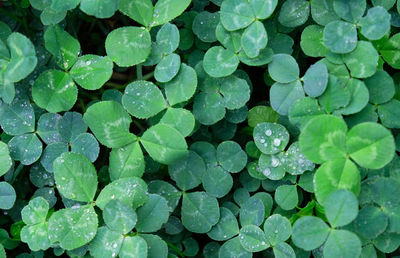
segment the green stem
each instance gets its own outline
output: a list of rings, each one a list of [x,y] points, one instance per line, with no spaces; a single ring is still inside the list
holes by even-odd
[[[169,242],[165,240],[164,240],[171,249],[173,249],[177,254],[183,258],[185,257],[184,253],[176,247],[176,246]]]
[[[144,75],[142,79],[145,80],[147,80],[153,77],[154,76],[154,72],[154,71],[147,74]]]
[[[142,64],[141,66],[140,64],[136,66],[137,78],[137,80],[141,80],[143,79],[142,68]]]
[[[13,175],[9,183],[12,184],[13,184],[16,178],[20,173],[24,166],[21,162],[15,170],[14,169]]]

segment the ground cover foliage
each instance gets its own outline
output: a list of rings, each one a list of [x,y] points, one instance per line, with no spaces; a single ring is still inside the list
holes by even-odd
[[[400,1],[392,0],[135,0],[11,0],[0,2],[0,124],[2,131],[0,145],[0,257],[49,257],[58,256],[81,257],[310,257],[395,257],[400,243],[400,159],[396,153],[400,148],[400,77],[396,70],[400,68]]]

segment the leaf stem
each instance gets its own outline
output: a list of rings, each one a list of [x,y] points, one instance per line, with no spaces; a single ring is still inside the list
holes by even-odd
[[[9,183],[12,184],[13,184],[16,178],[20,173],[24,166],[21,162],[15,170],[14,169],[13,175]]]
[[[154,71],[149,73],[148,73],[143,76],[142,80],[147,80],[153,77],[154,75]]]
[[[174,245],[168,241],[164,240],[167,244],[172,249],[180,256],[183,258],[185,257],[184,253],[180,250]]]
[[[143,78],[142,69],[142,65],[140,64],[139,63],[136,67],[137,76],[137,80],[142,80]]]

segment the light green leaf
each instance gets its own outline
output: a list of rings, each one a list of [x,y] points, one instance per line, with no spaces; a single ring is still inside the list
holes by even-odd
[[[181,215],[182,222],[185,228],[192,232],[197,233],[205,233],[211,230],[212,226],[214,226],[219,221],[220,217],[219,207],[217,199],[208,195],[207,193],[203,192],[193,192],[191,193],[185,193],[183,196]]]
[[[17,82],[23,79],[29,75],[33,71],[37,64],[37,59],[34,46],[30,40],[22,34],[14,31],[7,39],[7,45],[9,49],[11,58],[8,64],[5,69],[5,78],[11,82]]]
[[[95,194],[97,189],[97,173],[95,168],[91,162],[83,155],[75,153],[67,152],[59,156],[54,162],[53,169],[54,167],[54,175],[57,187],[57,188],[62,195],[67,198],[73,200],[85,202],[89,202],[93,200]]]
[[[0,176],[4,175],[11,167],[13,163],[12,158],[11,160],[9,149],[7,144],[3,142],[0,142]]]
[[[61,248],[68,250],[71,250],[82,246],[90,242],[96,235],[98,224],[98,219],[95,211],[93,207],[89,205],[81,206],[77,205],[70,208],[62,209],[52,214],[49,220],[48,229],[49,227],[49,237],[52,242],[58,242]]]
[[[271,106],[278,114],[287,116],[290,109],[298,100],[302,99],[305,95],[303,88],[299,80],[297,80],[290,83],[285,84],[281,83],[274,83],[270,89],[270,98]]]
[[[40,117],[37,123],[37,127],[36,131],[44,143],[49,144],[62,141],[61,135],[58,133],[57,128],[57,124],[60,119],[61,119],[61,115],[57,114],[47,113],[43,113]]]
[[[345,143],[346,139],[347,127],[346,123],[341,119],[332,115],[319,115],[309,121],[303,128],[299,138],[300,149],[309,160],[315,163],[322,163],[329,160],[344,157],[346,153],[346,148]]]
[[[137,218],[138,220],[135,227],[138,232],[144,233],[151,232],[155,232],[161,229],[162,225],[168,221],[169,215],[169,208],[167,202],[165,198],[159,195],[155,194],[149,194],[149,198],[143,206],[137,209]]]
[[[145,168],[145,163],[143,154],[140,146],[138,142],[134,142],[120,148],[113,148],[110,153],[109,162],[109,167],[110,179],[113,181],[122,178],[130,177],[135,176],[140,177],[143,175]]]
[[[81,134],[86,132],[88,128],[88,127],[83,120],[81,114],[77,112],[66,112],[59,120],[56,125],[58,133],[59,133],[62,138],[62,141],[66,143],[71,143],[75,138]]]
[[[255,15],[257,19],[266,19],[271,16],[277,6],[278,2],[278,0],[270,0],[266,1],[260,0],[250,0],[249,2]]]
[[[370,122],[368,123],[364,123],[354,126],[348,133],[346,141],[347,149],[351,158],[363,167],[373,169],[378,169],[383,167],[392,160],[395,152],[395,145],[393,136],[389,130],[379,124]]]
[[[158,124],[151,127],[145,132],[140,140],[146,150],[153,159],[163,164],[172,164],[183,158],[187,155],[187,145],[185,140],[183,136],[175,129],[166,125],[162,124]]]
[[[304,97],[296,102],[295,104],[290,107],[288,115],[289,117],[289,121],[293,124],[300,128],[300,129],[304,127],[307,123],[309,121],[315,117],[324,113],[319,105],[317,100],[310,97]]]
[[[394,0],[372,0],[373,5],[376,6],[381,6],[387,10],[391,9],[395,4],[397,2]]]
[[[333,3],[333,8],[336,14],[341,18],[347,21],[352,22],[357,22],[361,17],[364,13],[366,8],[366,1],[364,0],[334,0]]]
[[[166,199],[169,207],[169,212],[173,212],[177,205],[180,200],[182,193],[175,188],[175,187],[168,183],[164,181],[159,180],[155,180],[150,182],[149,181],[148,188],[150,193],[158,194]]]
[[[356,25],[347,22],[341,21],[333,21],[326,25],[324,30],[323,39],[324,43],[328,49],[334,53],[342,54],[351,52],[356,48],[357,44],[357,32]]]
[[[319,97],[319,101],[321,105],[327,113],[331,113],[338,109],[345,107],[350,103],[351,98],[351,94],[344,81],[337,77],[333,75],[329,75],[328,84],[326,89],[324,93]]]
[[[203,11],[196,15],[196,16],[193,21],[192,28],[194,34],[202,41],[211,43],[217,41],[216,32],[216,28],[220,21],[218,12],[211,13],[207,11]]]
[[[29,101],[25,99],[18,99],[16,98],[10,105],[0,102],[0,123],[2,130],[6,133],[10,135],[21,135],[28,132],[33,132],[35,128],[35,116],[34,111]]]
[[[359,112],[368,104],[369,98],[369,94],[368,90],[363,81],[352,78],[347,82],[346,88],[350,91],[351,95],[351,99],[349,104],[343,108],[339,110],[339,112],[345,115],[358,113]]]
[[[339,20],[339,18],[336,14],[333,9],[333,1],[335,0],[315,0],[311,2],[311,14],[314,21],[320,25],[324,26],[332,21]]]
[[[258,226],[252,225],[245,225],[240,229],[239,240],[240,238],[240,243],[244,249],[250,252],[259,252],[266,249],[270,246],[267,241],[266,237],[264,233]]]
[[[61,22],[66,17],[67,11],[61,10],[63,11],[56,11],[49,7],[46,7],[40,15],[40,19],[43,25],[55,25]]]
[[[128,113],[126,112],[120,104],[114,101],[101,101],[90,106],[85,113],[83,117],[84,120],[96,137],[102,144],[110,148],[118,148],[126,145],[136,140],[136,136],[128,131],[132,120]]]
[[[229,172],[225,170],[220,166],[209,166],[205,172],[202,177],[202,185],[204,189],[210,196],[214,196],[215,197],[220,198],[226,195],[232,189],[233,183],[233,179]]]
[[[285,217],[279,214],[275,214],[271,216],[265,221],[263,228],[266,236],[266,238],[269,243],[269,244],[274,246],[289,239],[290,236],[292,232],[292,229],[290,221]]]
[[[32,133],[28,133],[30,134],[26,134],[13,137],[9,142],[8,145],[12,159],[19,161],[25,165],[29,165],[33,163],[39,159],[42,153],[42,147],[43,149],[42,143],[39,139],[36,134]]]
[[[232,239],[225,242],[220,248],[218,253],[218,257],[221,258],[241,257],[242,258],[250,258],[252,257],[252,253],[245,250],[242,246],[240,242],[239,237],[236,237]]]
[[[380,105],[378,105],[378,109],[377,109],[380,120],[383,125],[389,128],[400,128],[400,122],[397,118],[399,117],[400,105],[400,101],[395,99],[390,100],[390,101]]]
[[[168,172],[171,178],[175,181],[177,186],[181,189],[185,191],[192,189],[196,187],[201,184],[202,177],[206,170],[206,166],[202,158],[195,152],[189,150],[189,152],[185,159],[182,159],[168,167]]]
[[[293,228],[292,239],[295,245],[305,250],[309,251],[315,249],[319,247],[324,243],[328,236],[330,230],[328,226],[324,222],[323,220],[317,217],[309,216],[304,216],[299,219],[294,223]]]
[[[225,141],[221,143],[220,143],[217,148],[217,160],[219,165],[220,165],[226,170],[232,173],[236,173],[239,172],[246,166],[247,162],[247,157],[246,153],[242,150],[239,144],[233,141]]]
[[[302,77],[304,84],[304,90],[307,95],[314,98],[319,96],[322,95],[326,88],[328,83],[328,71],[326,65],[323,63],[318,63],[311,65],[307,70],[303,78]]]
[[[109,228],[113,231],[117,232],[121,234],[126,234],[132,230],[135,226],[137,221],[137,215],[131,206],[129,206],[117,199],[115,199],[108,202],[103,211],[103,215],[104,221]]]
[[[38,197],[29,201],[28,205],[23,208],[21,212],[22,219],[26,225],[33,225],[45,222],[46,221],[46,217],[49,209],[49,205],[47,201],[43,198],[42,197]]]
[[[361,27],[361,32],[364,36],[370,40],[377,40],[383,37],[386,33],[390,31],[391,23],[390,25],[391,15],[382,7],[379,6],[368,9],[367,15],[360,20],[359,24]]]
[[[160,123],[167,125],[178,130],[184,137],[189,136],[192,132],[195,126],[195,119],[192,113],[189,111],[185,109],[181,108],[168,108],[164,115],[163,116],[160,121]]]
[[[258,149],[262,152],[266,154],[274,154],[284,150],[289,141],[289,134],[285,127],[279,124],[273,123],[260,123],[254,128],[253,135],[254,141]]]
[[[170,105],[172,106],[179,103],[189,100],[194,94],[196,90],[197,86],[197,75],[194,69],[187,65],[182,63],[178,73],[172,80],[163,85],[165,90],[165,94]]]
[[[265,122],[271,122],[269,123],[277,122],[278,120],[278,113],[275,112],[271,107],[267,106],[256,106],[252,108],[248,112],[247,116],[248,124],[249,126],[254,128],[257,124]]]
[[[118,1],[119,5],[119,11],[128,16],[132,19],[146,27],[150,24],[153,18],[153,8],[154,8],[151,0],[120,0]]]
[[[49,26],[45,32],[44,35],[45,46],[48,51],[54,56],[59,67],[68,71],[76,61],[81,50],[80,45],[78,40],[73,37],[67,32],[63,30],[60,26],[56,25],[52,26]]]
[[[250,5],[249,1],[243,0],[224,0],[221,5],[220,16],[221,22],[225,29],[229,31],[234,31],[240,29],[245,28],[251,24],[256,18],[251,5]]]
[[[142,28],[131,26],[127,26],[125,27],[121,27],[110,32],[107,36],[105,43],[105,47],[107,55],[119,66],[123,67],[127,67],[131,66],[136,65],[145,61],[149,55],[151,50],[151,39],[149,31],[144,28]]]
[[[0,182],[0,209],[2,209],[6,210],[11,209],[14,205],[16,198],[16,193],[13,187],[13,186],[8,183],[3,181],[4,182]]]
[[[81,0],[80,6],[80,10],[89,15],[91,15],[101,19],[108,18],[114,15],[118,8],[118,1],[116,0]]]
[[[232,75],[228,77],[224,78],[220,81],[220,85],[219,93],[223,96],[225,107],[232,110],[237,109],[243,107],[247,103],[250,98],[250,88],[246,80],[237,77]]]
[[[167,55],[172,53],[177,49],[179,45],[180,37],[179,31],[176,25],[169,23],[165,23],[160,29],[157,33],[156,37],[156,41],[158,46],[162,52],[163,55]]]
[[[32,96],[35,103],[40,107],[52,113],[63,111],[67,111],[71,109],[74,105],[77,99],[78,92],[77,87],[68,73],[63,72],[58,70],[48,70],[39,75],[32,88]]]
[[[257,196],[253,196],[249,198],[241,205],[240,210],[239,219],[242,226],[242,227],[246,225],[253,225],[260,226],[264,220],[265,211],[265,207],[261,199],[256,197]]]
[[[122,244],[124,240],[124,236],[117,232],[110,230],[108,227],[104,226],[99,228],[95,237],[90,243],[89,246],[90,254],[95,257],[101,257],[105,256],[110,257],[117,256],[121,249]]]
[[[325,45],[323,43],[323,35],[324,27],[317,25],[309,25],[302,31],[300,44],[301,48],[306,55],[312,57],[321,57],[326,55],[329,51]],[[316,1],[312,1],[311,6],[313,7],[314,2],[318,2]],[[326,1],[324,0],[319,0],[322,1]]]
[[[302,174],[306,171],[310,171],[314,170],[315,166],[310,160],[308,160],[300,150],[298,142],[293,142],[290,146],[281,159],[282,165],[285,170],[292,175],[298,175]]]
[[[275,200],[276,202],[279,206],[280,207],[285,210],[290,210],[294,208],[295,208],[298,203],[298,198],[297,187],[294,185],[282,185],[277,188],[275,192]]]
[[[254,21],[250,26],[245,29],[242,35],[241,39],[241,43],[242,47],[246,54],[249,58],[254,58],[258,56],[260,52],[260,50],[264,49],[267,45],[268,41],[267,33],[263,24],[259,21]]]
[[[93,55],[85,55],[80,57],[79,57],[77,61],[73,66],[70,72],[71,77],[83,88],[89,90],[95,90],[101,88],[111,77],[113,68],[113,64],[110,58],[106,56],[105,57]]]
[[[220,207],[220,218],[217,224],[212,227],[212,228],[207,234],[210,238],[216,241],[225,241],[239,234],[239,228],[236,217],[233,214],[229,209],[222,207]]]
[[[379,71],[378,71],[372,76],[364,80],[366,86],[367,86],[369,93],[370,98],[369,101],[374,104],[382,104],[389,101],[391,99],[392,99],[395,93],[395,85],[392,77],[386,71],[382,70],[381,70]]]
[[[314,187],[315,195],[319,203],[323,205],[329,194],[338,189],[343,189],[351,191],[357,196],[360,192],[360,173],[354,163],[347,159],[333,159],[322,164],[317,170],[314,177]]]
[[[191,1],[192,0],[158,0],[154,7],[153,22],[149,25],[153,27],[155,26],[164,24],[172,20],[178,16],[190,5]]]
[[[310,11],[310,4],[308,1],[302,0],[289,0],[285,2],[284,2],[282,6],[279,14],[278,21],[283,25],[287,27],[296,27],[301,25],[305,23],[308,19]]]
[[[159,63],[157,65],[154,72],[154,76],[157,81],[163,83],[170,81],[176,76],[179,71],[179,69],[181,65],[181,60],[179,55],[174,53],[173,53],[163,57]]]
[[[81,154],[85,156],[92,162],[96,161],[100,151],[100,148],[98,143],[96,139],[92,134],[88,133],[82,133],[73,139],[70,145],[71,145],[71,151],[77,153]]]
[[[360,78],[366,78],[372,76],[376,71],[378,65],[378,61],[379,57],[378,53],[370,42],[364,41],[359,41],[355,50],[348,54],[344,55],[343,59],[346,65],[349,69],[353,77]]]
[[[168,254],[168,248],[167,244],[162,238],[157,235],[147,234],[142,234],[140,235],[146,242],[148,247],[147,252],[148,250],[148,258],[167,258]]]
[[[289,83],[294,81],[299,78],[299,68],[297,63],[295,59],[291,56],[287,54],[275,54],[272,61],[268,66],[268,71],[272,79],[273,79],[278,82],[283,83]]]
[[[57,143],[48,144],[44,150],[40,160],[40,164],[44,167],[46,171],[51,172],[53,172],[53,163],[55,159],[65,152],[68,152],[68,144],[61,142],[55,142]]]
[[[348,224],[356,218],[358,213],[358,202],[356,196],[351,192],[347,190],[337,190],[328,195],[325,201],[324,205],[325,213],[329,222],[332,227],[337,227],[344,226]]]
[[[64,0],[66,1],[60,0],[51,0],[51,3],[50,8],[56,11],[67,11],[73,9],[79,4],[80,0]]]
[[[229,49],[225,49],[220,46],[215,46],[209,49],[208,49],[204,57],[203,63],[203,67],[206,73],[211,76],[216,78],[220,77],[224,77],[232,74],[237,68],[239,64],[239,60],[236,54]]]
[[[114,181],[110,183],[102,189],[96,200],[96,206],[103,210],[107,204],[110,200],[117,199],[126,205],[136,208],[142,206],[146,201],[148,197],[147,190],[147,186],[145,182],[141,178],[137,177],[129,177],[127,178],[122,178]]]
[[[345,230],[332,230],[324,246],[323,254],[325,258],[346,257],[359,257],[361,253],[361,242],[357,236],[357,235],[349,231]]]
[[[147,118],[151,117],[155,115],[167,107],[163,96],[161,92],[156,85],[151,82],[143,81],[134,81],[126,86],[124,94],[122,98],[122,103],[126,110],[132,115],[139,118]]]
[[[390,39],[385,41],[383,45],[380,49],[380,53],[385,61],[392,67],[398,69],[400,68],[400,47],[399,43],[400,39],[400,33],[396,33],[398,34],[393,35]]]
[[[281,242],[279,243],[273,247],[273,252],[276,258],[294,258],[296,257],[296,253],[295,252],[291,246],[285,242]]]
[[[49,205],[47,201],[41,197],[36,197],[30,201],[28,205],[23,208],[21,212],[22,218],[27,225],[23,227],[20,233],[21,235],[21,241],[27,243],[30,249],[35,251],[48,249],[51,245],[50,241],[48,237],[48,225],[46,221],[46,217],[49,209]]]
[[[147,257],[148,247],[146,242],[142,237],[138,236],[129,236],[125,237],[119,253],[119,257],[132,257],[130,256],[137,257]]]

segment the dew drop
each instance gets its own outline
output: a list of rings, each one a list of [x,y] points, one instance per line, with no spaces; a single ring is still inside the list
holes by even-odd
[[[269,128],[267,131],[266,129],[265,135],[267,136],[271,136],[272,134],[272,132]]]
[[[281,143],[281,140],[277,138],[275,140],[274,138],[273,144],[278,147]]]

